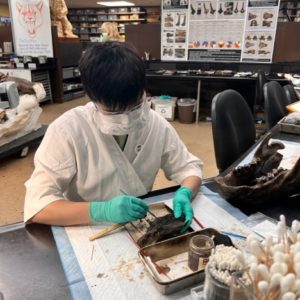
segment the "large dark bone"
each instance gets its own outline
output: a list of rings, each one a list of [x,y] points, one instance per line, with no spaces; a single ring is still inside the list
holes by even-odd
[[[35,94],[35,90],[33,88],[33,84],[34,86],[35,82],[31,82],[27,80],[22,78],[12,77],[0,72],[0,82],[8,81],[12,81],[16,83],[16,86],[18,91],[20,95],[27,94]]]
[[[143,236],[139,238],[137,242],[140,247],[144,247],[163,240],[177,236],[182,233],[181,231],[185,224],[183,217],[176,219],[173,214],[169,214],[162,217],[158,217],[153,220],[149,225],[150,225],[147,231]]]
[[[255,204],[264,203],[273,199],[278,199],[281,197],[286,197],[300,193],[300,157],[294,166],[291,170],[284,170],[281,168],[277,169],[282,159],[282,155],[276,151],[284,148],[284,145],[278,141],[269,142],[272,134],[268,134],[263,141],[255,153],[252,161],[248,164],[234,168],[227,176],[218,176],[215,180],[218,185],[221,192],[225,198],[231,202],[242,204]]]

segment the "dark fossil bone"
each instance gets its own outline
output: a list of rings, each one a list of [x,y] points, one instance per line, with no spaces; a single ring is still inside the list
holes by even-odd
[[[181,234],[181,229],[182,230],[185,224],[184,217],[179,217],[181,218],[176,219],[173,214],[169,214],[162,217],[156,217],[153,221],[149,222],[149,227],[146,233],[138,239],[137,244],[141,247],[143,247],[163,240],[174,237]]]
[[[218,12],[220,14],[222,14],[223,13],[222,4],[220,2],[220,6]]]
[[[0,82],[11,81],[15,82],[19,94],[23,95],[24,94],[35,94],[35,89],[34,91],[33,87],[35,83],[22,78],[15,77],[9,76],[5,74],[0,72]]]
[[[275,199],[285,198],[289,196],[295,195],[300,193],[300,157],[297,161],[292,169],[288,170],[283,170],[282,168],[278,168],[282,159],[282,155],[278,151],[279,149],[283,149],[284,145],[279,141],[268,142],[272,135],[268,134],[257,149],[251,162],[248,164],[234,168],[230,173],[225,176],[218,176],[215,180],[219,188],[222,195],[231,202],[242,204],[260,204],[271,201]]]

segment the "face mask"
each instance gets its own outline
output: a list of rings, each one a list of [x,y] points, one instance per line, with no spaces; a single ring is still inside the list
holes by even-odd
[[[102,133],[110,135],[126,135],[133,131],[139,130],[145,126],[148,120],[149,116],[150,106],[150,102],[146,100],[144,95],[143,101],[139,106],[135,108],[130,111],[123,113],[112,114],[106,113],[98,109],[95,113],[95,121],[97,122],[98,126]]]

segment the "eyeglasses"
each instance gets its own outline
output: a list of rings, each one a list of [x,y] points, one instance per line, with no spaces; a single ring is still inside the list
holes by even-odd
[[[135,111],[138,110],[144,106],[146,102],[150,101],[148,100],[144,100],[144,98],[141,98],[141,102],[135,105],[131,108],[128,109],[124,111],[110,111],[105,109],[98,104],[95,103],[96,109],[102,112],[103,114],[108,115],[114,115],[127,114]]]

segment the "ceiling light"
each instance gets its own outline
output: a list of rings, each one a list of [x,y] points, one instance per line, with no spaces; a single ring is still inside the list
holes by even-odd
[[[100,1],[102,2],[97,2],[97,4],[107,6],[134,6],[135,4],[130,2],[124,1],[102,1],[104,2]]]

